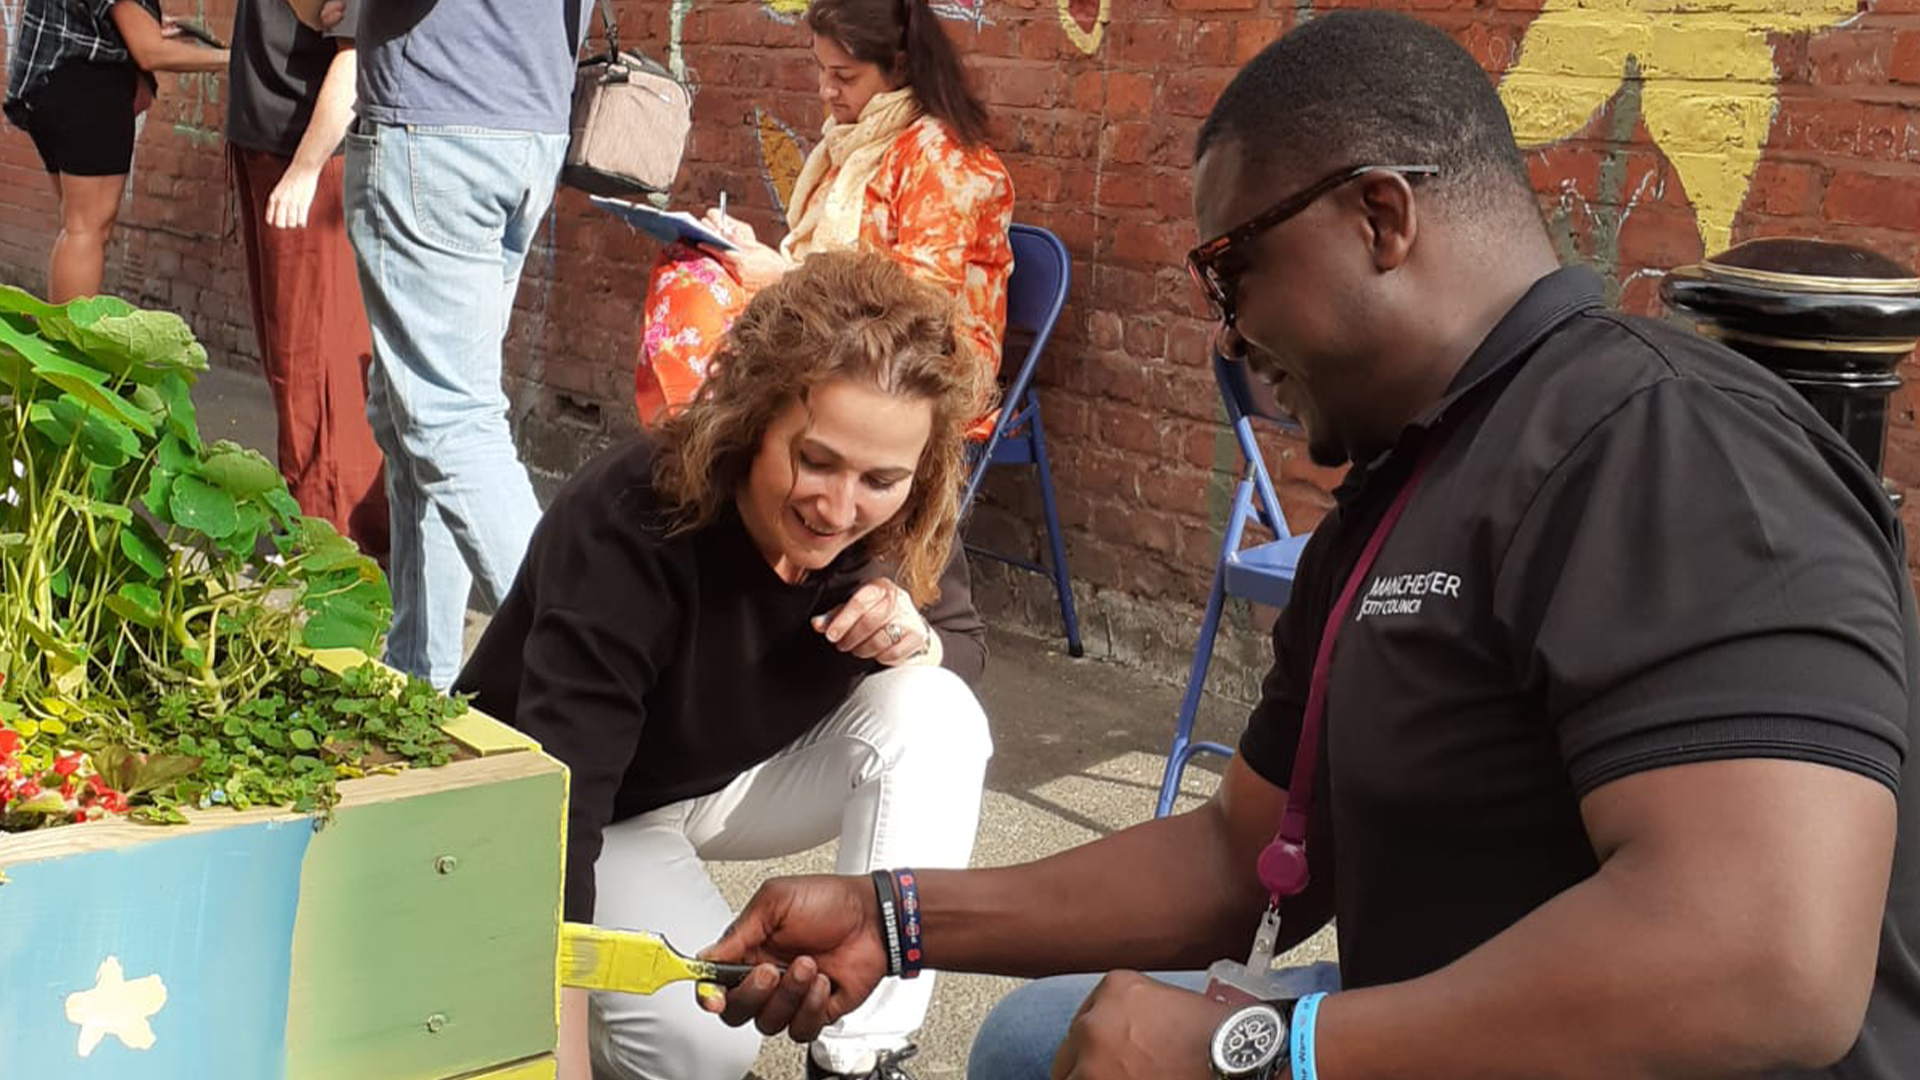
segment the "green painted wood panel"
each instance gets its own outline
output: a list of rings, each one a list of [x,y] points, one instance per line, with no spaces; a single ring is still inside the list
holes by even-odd
[[[560,906],[565,774],[552,760],[530,751],[464,763],[462,785],[347,808],[312,840],[303,869],[288,1017],[288,1080],[435,1080],[551,1052],[556,1042],[555,977]]]

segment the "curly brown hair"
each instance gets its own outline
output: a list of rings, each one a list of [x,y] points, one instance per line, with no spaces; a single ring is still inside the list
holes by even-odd
[[[704,528],[722,515],[747,477],[768,427],[793,401],[804,401],[812,388],[838,378],[932,405],[931,431],[915,471],[912,490],[900,510],[866,537],[869,554],[898,566],[898,583],[923,607],[939,597],[938,583],[955,537],[964,472],[965,430],[985,409],[992,387],[959,326],[953,299],[945,292],[915,280],[889,257],[871,253],[818,253],[754,296],[720,343],[709,376],[687,408],[659,428],[653,480],[676,534]]]

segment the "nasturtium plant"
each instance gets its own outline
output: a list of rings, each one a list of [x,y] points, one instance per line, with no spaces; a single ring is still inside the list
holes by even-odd
[[[50,306],[16,288],[0,286],[0,830],[123,813],[154,821],[180,820],[184,808],[213,805],[327,808],[337,780],[412,764],[444,764],[452,752],[438,725],[464,708],[418,681],[405,681],[371,663],[337,676],[312,664],[306,650],[345,646],[375,655],[391,612],[391,596],[380,568],[323,520],[303,516],[273,464],[251,449],[201,439],[190,390],[207,358],[182,319],[103,296]]]

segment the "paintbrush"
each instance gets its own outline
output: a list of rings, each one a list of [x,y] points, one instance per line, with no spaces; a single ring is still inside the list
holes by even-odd
[[[565,986],[648,995],[676,981],[694,981],[732,988],[742,984],[755,965],[712,962],[688,957],[675,950],[663,937],[649,932],[610,929],[592,925],[564,922],[561,935],[561,982]]]

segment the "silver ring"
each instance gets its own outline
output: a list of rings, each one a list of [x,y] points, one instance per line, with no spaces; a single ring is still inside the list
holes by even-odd
[[[889,623],[885,628],[891,644],[897,645],[902,639],[905,633],[902,627],[896,623]]]

